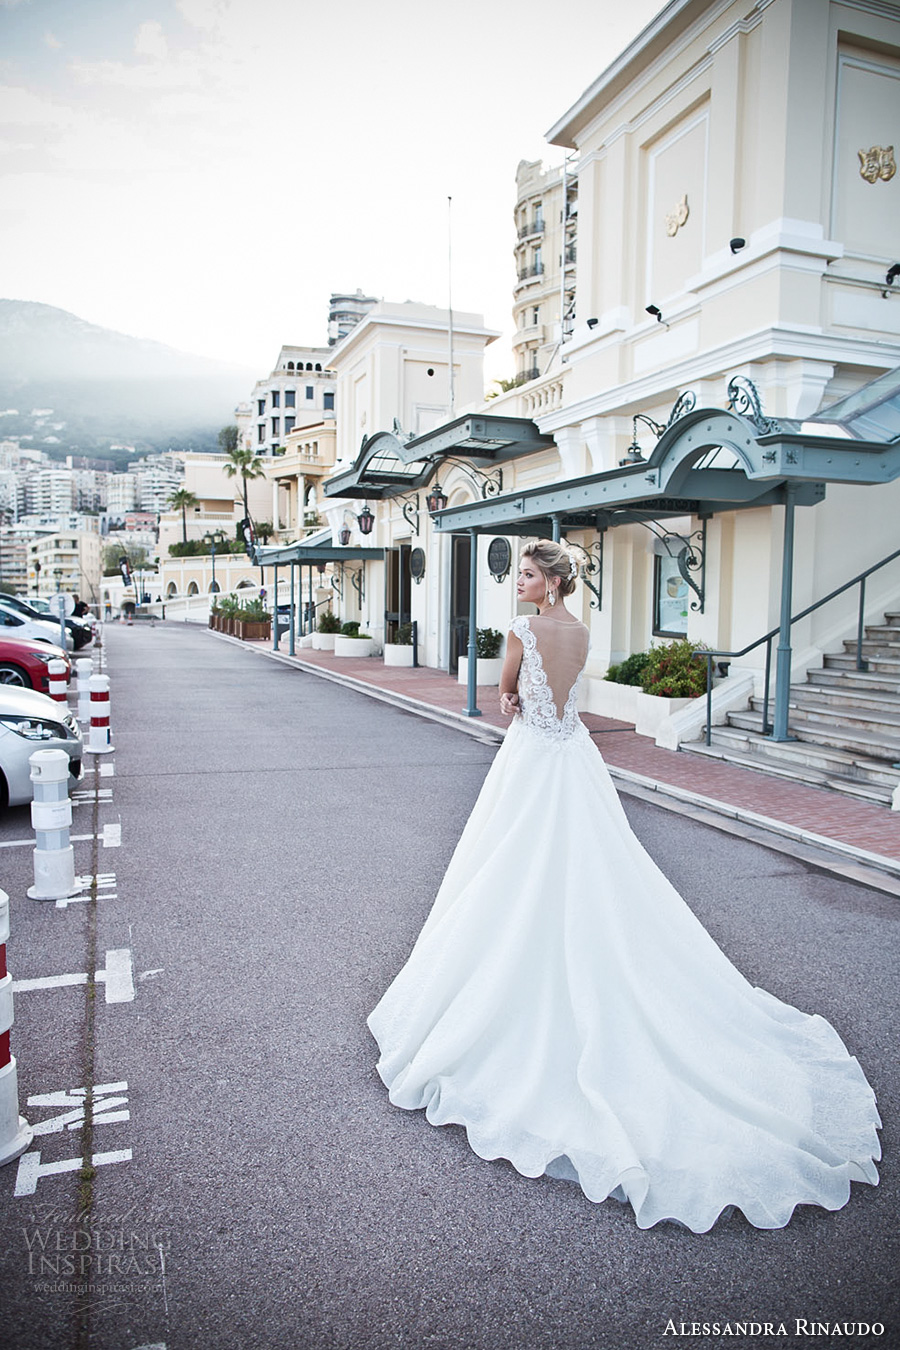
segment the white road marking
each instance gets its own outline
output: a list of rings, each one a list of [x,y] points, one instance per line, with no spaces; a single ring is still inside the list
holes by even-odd
[[[28,1107],[45,1106],[68,1107],[73,1108],[61,1114],[33,1125],[33,1133],[37,1136],[79,1129],[84,1122],[86,1089],[75,1089],[32,1095],[27,1098]],[[110,1095],[118,1093],[124,1094],[128,1086],[126,1081],[94,1086],[92,1097],[92,1123],[110,1123],[130,1120],[130,1111],[115,1108],[127,1107],[128,1095]]]
[[[129,948],[106,950],[106,967],[95,972],[95,981],[105,985],[105,1002],[110,1003],[131,1002],[135,997],[132,956]],[[14,993],[42,989],[49,989],[87,984],[87,973],[67,973],[53,976],[15,980],[12,986]]]
[[[108,823],[103,826],[101,837],[101,842],[103,847],[117,847],[121,846],[121,823]]]
[[[39,1149],[24,1154],[20,1157],[14,1195],[20,1197],[34,1194],[39,1180],[46,1177],[81,1170],[83,1158],[79,1157],[41,1165],[41,1153]],[[114,1151],[92,1154],[91,1164],[96,1167],[132,1160],[132,1149],[123,1149]]]

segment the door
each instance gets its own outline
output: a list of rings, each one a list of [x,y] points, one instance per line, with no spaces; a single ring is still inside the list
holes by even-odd
[[[385,640],[390,641],[395,637],[397,627],[411,622],[411,594],[412,580],[410,570],[411,544],[402,543],[399,547],[386,550],[386,598],[385,621]]]
[[[471,550],[470,537],[466,535],[452,535],[450,614],[449,671],[452,675],[458,673],[459,656],[467,654],[468,645]]]

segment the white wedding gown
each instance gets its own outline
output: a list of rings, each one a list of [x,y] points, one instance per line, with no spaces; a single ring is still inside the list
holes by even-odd
[[[378,1069],[395,1106],[424,1110],[431,1124],[464,1124],[472,1150],[485,1159],[508,1158],[522,1175],[576,1178],[588,1199],[630,1201],[641,1229],[669,1219],[705,1233],[725,1208],[736,1205],[757,1228],[781,1228],[799,1203],[837,1210],[848,1201],[851,1180],[878,1184],[879,1122],[873,1091],[832,1026],[750,985],[728,960],[632,833],[602,758],[576,712],[576,678],[562,692],[541,661],[551,619],[518,617],[511,627],[525,647],[518,684],[521,708],[494,760],[415,948],[368,1020],[381,1051]]]

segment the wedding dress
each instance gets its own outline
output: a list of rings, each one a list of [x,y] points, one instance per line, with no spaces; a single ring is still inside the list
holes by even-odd
[[[519,679],[520,708],[493,763],[424,926],[407,962],[368,1019],[381,1051],[378,1070],[396,1106],[424,1110],[431,1124],[463,1124],[473,1151],[484,1159],[508,1158],[520,1173],[577,1179],[588,1199],[629,1201],[641,1229],[669,1219],[705,1233],[725,1208],[737,1206],[757,1228],[782,1228],[798,1203],[839,1210],[849,1199],[851,1180],[878,1184],[879,1119],[874,1096],[858,1063],[826,1020],[801,1012],[747,982],[702,926],[632,833],[599,751],[576,713],[577,673],[586,658],[586,628],[572,623],[585,636],[574,662],[572,640],[550,632],[546,615],[513,621],[524,650]]]

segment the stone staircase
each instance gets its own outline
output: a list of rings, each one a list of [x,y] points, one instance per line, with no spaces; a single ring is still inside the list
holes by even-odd
[[[682,749],[816,786],[834,789],[860,799],[890,805],[894,790],[900,783],[900,611],[885,613],[885,623],[866,627],[861,653],[869,669],[856,670],[856,639],[844,640],[844,652],[824,655],[823,669],[808,671],[806,684],[790,686],[789,729],[794,740],[778,743],[762,736],[762,698],[753,698],[749,710],[727,714],[726,725],[713,727],[711,747],[702,742],[684,743]],[[769,706],[770,722],[774,711],[774,685]]]

